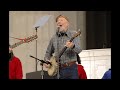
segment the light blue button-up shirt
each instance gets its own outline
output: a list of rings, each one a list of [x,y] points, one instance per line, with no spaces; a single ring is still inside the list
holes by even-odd
[[[45,56],[45,60],[48,59],[46,60],[50,60],[50,59],[54,52],[55,57],[58,57],[60,52],[61,52],[65,45],[68,39],[69,40],[70,40],[76,32],[77,31],[73,31],[67,30],[66,35],[60,36],[59,36],[56,34],[52,37],[47,48]],[[77,61],[77,57],[76,54],[79,54],[82,50],[80,48],[80,38],[78,35],[77,37],[73,39],[73,42],[75,46],[72,48],[67,48],[60,58],[60,62],[61,64],[72,61]]]

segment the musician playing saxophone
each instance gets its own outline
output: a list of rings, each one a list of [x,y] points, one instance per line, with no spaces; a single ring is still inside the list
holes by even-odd
[[[75,31],[71,31],[69,28],[69,21],[67,17],[62,15],[60,15],[56,18],[56,22],[57,28],[56,33],[51,39],[47,48],[45,56],[45,60],[48,60],[48,62],[53,55],[56,57],[58,57],[63,47],[64,49],[65,45],[67,48],[63,54],[61,56],[59,62],[59,79],[79,79],[78,74],[78,68],[76,63],[77,59],[76,53],[77,54],[78,54],[82,51],[80,47],[80,37],[76,37],[71,43],[70,39],[72,38],[73,34],[77,33]],[[44,64],[48,69],[49,65],[50,64]],[[57,76],[56,74],[56,78],[57,80]]]

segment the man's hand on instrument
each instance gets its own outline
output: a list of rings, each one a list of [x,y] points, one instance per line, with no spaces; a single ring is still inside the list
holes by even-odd
[[[50,64],[44,63],[43,65],[47,68],[51,67],[50,66]],[[45,61],[48,62],[50,61]]]
[[[73,48],[74,47],[74,43],[69,41],[70,40],[67,41],[65,46],[69,48]]]

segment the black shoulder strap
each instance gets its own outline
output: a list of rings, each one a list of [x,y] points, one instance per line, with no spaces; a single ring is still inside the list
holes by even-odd
[[[81,62],[80,58],[78,54],[76,54],[77,56],[77,60],[78,64],[81,64]]]

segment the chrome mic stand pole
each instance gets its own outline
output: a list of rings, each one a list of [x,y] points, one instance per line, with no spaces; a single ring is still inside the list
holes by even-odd
[[[43,67],[43,63],[41,61],[40,65],[42,66],[41,75],[43,80],[44,79],[43,76],[44,76]],[[37,70],[37,63],[38,65],[37,58],[37,38],[36,41],[36,72]],[[35,27],[36,33],[37,36],[37,28],[39,27]]]
[[[46,15],[48,16],[44,16],[34,25],[36,32],[36,36],[37,34],[37,28],[38,28],[44,25],[48,20],[51,16],[52,15]],[[37,39],[36,41],[36,59],[37,57]],[[37,70],[37,58],[36,60],[36,72]],[[42,73],[43,71],[43,64],[42,66]]]
[[[44,76],[43,66],[43,62],[41,62],[40,65],[42,65],[41,75],[42,79],[44,79],[43,75]]]
[[[37,38],[36,40],[36,59],[37,57]],[[37,70],[37,58],[36,60],[36,72]],[[39,27],[35,27],[36,33],[37,36],[37,28]]]

